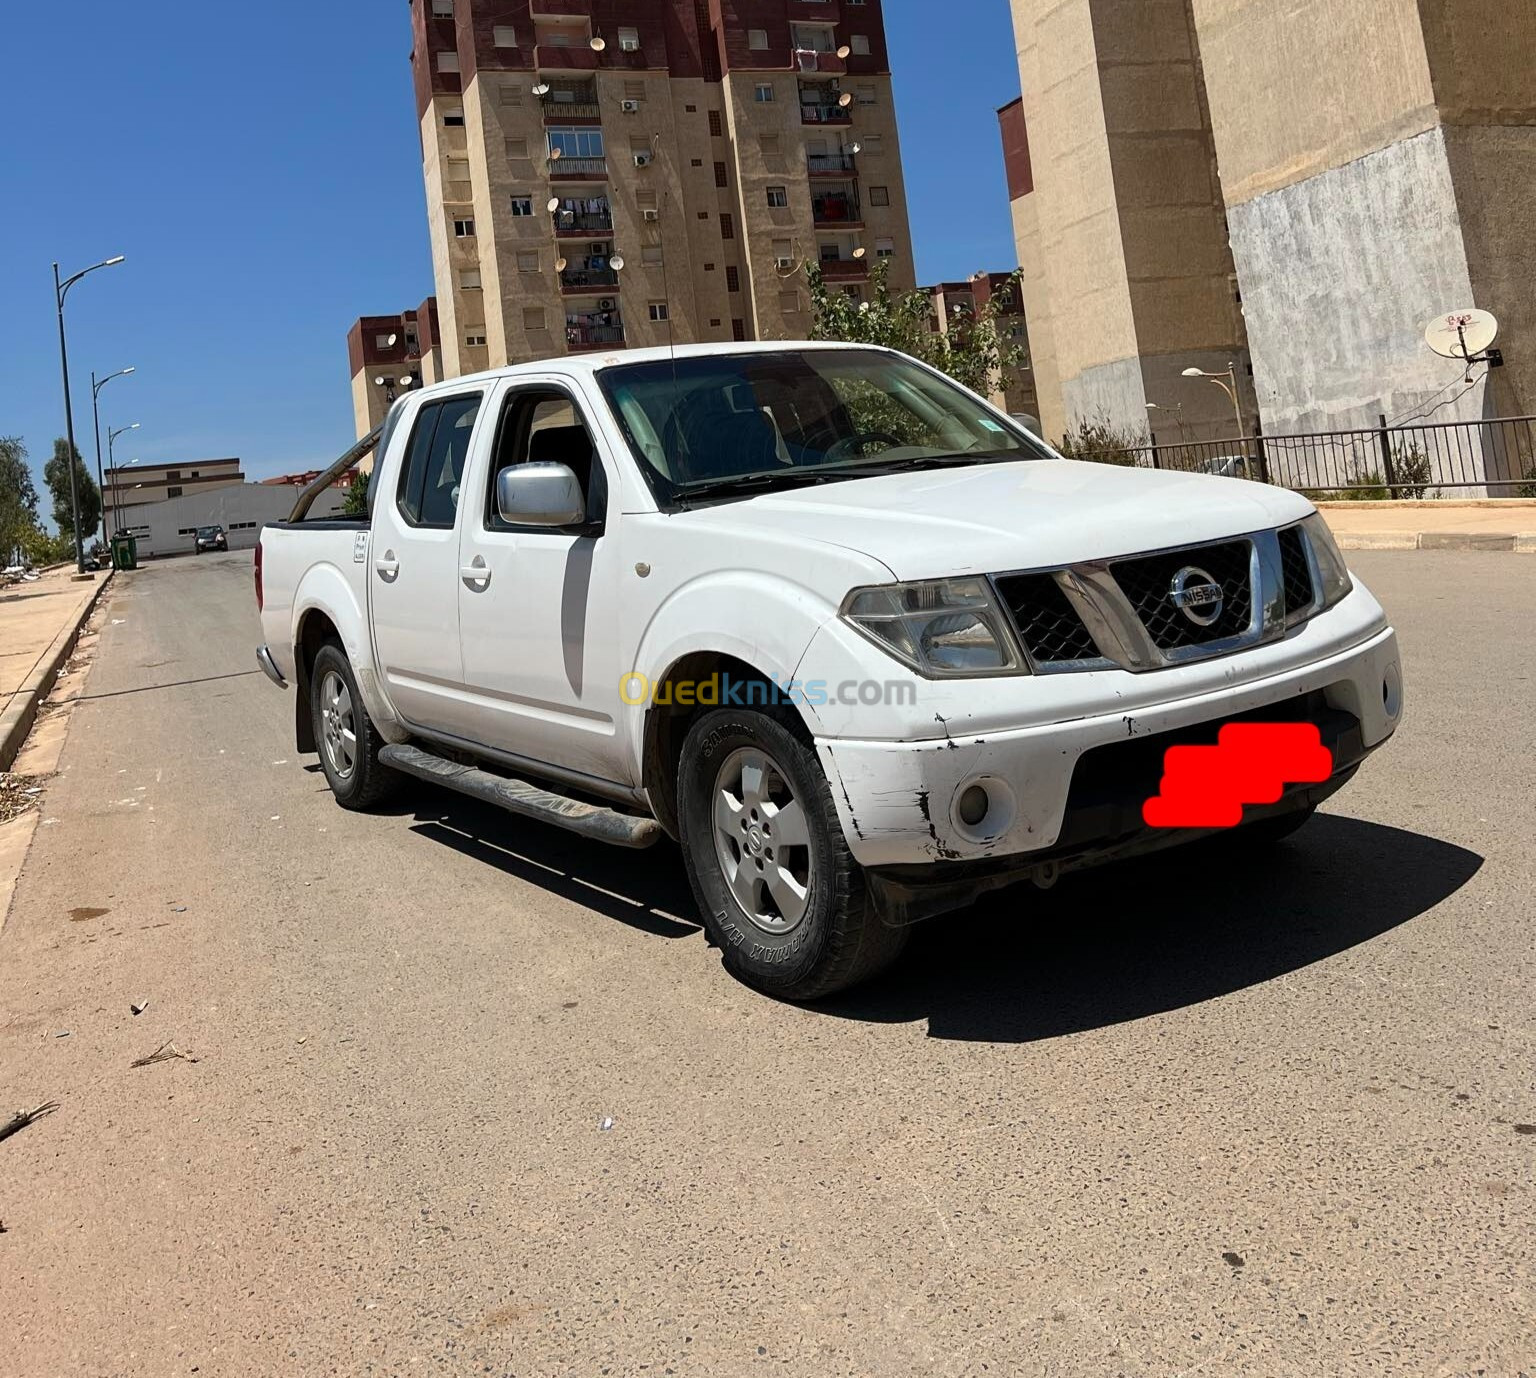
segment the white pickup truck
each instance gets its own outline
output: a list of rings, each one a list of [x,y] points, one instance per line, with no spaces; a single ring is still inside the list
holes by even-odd
[[[455,379],[399,399],[379,433],[368,520],[295,520],[265,528],[255,559],[267,675],[295,688],[298,750],[317,751],[339,804],[362,809],[414,776],[606,842],[635,847],[676,838],[708,932],[740,978],[780,997],[810,1000],[871,976],[898,954],[911,925],[1015,880],[1051,885],[1060,873],[1204,837],[1211,829],[1147,826],[1141,806],[1157,793],[1168,746],[1212,743],[1227,722],[1313,723],[1332,756],[1332,774],[1245,809],[1238,836],[1269,841],[1297,828],[1398,725],[1402,693],[1397,640],[1374,597],[1351,577],[1323,521],[1300,495],[1252,481],[1067,461],[980,398],[905,355],[864,346],[778,343],[572,357]]]

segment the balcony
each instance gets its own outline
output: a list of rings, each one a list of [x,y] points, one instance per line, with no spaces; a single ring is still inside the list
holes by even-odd
[[[589,238],[593,235],[610,235],[613,228],[611,209],[605,203],[602,210],[584,210],[561,208],[552,214],[557,238]]]
[[[606,180],[608,175],[606,157],[563,157],[557,160],[549,160],[549,175],[552,181],[581,181]]]
[[[612,324],[596,324],[588,316],[568,317],[566,323],[566,337],[568,349],[573,353],[624,346],[625,338],[622,323]],[[600,313],[616,319],[614,313]]]
[[[546,125],[596,123],[600,121],[600,110],[595,82],[554,81],[549,84],[551,89],[543,98],[543,120]]]
[[[619,275],[612,269],[568,269],[560,274],[561,292],[566,295],[602,294],[617,293],[619,286]]]
[[[846,125],[852,123],[852,108],[839,105],[840,92],[835,85],[813,83],[800,85],[801,120],[806,124]]]
[[[541,43],[534,48],[534,65],[540,73],[567,71],[587,72],[596,71],[601,64],[601,55],[586,44],[572,45]]]
[[[856,191],[849,187],[812,195],[812,210],[813,222],[817,228],[855,228],[862,225],[862,211]]]
[[[808,154],[808,172],[811,177],[835,177],[844,178],[857,175],[855,156],[851,153],[839,153],[835,154]]]
[[[847,67],[845,60],[837,56],[835,52],[801,48],[796,48],[793,53],[794,65],[799,72],[812,72],[833,75],[841,75],[846,73]]]
[[[849,282],[866,280],[870,274],[868,259],[838,258],[824,258],[819,261],[819,267],[824,280],[828,282]]]

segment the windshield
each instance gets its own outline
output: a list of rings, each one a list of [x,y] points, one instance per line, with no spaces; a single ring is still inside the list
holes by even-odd
[[[653,488],[660,499],[686,501],[690,495],[871,476],[905,469],[1048,457],[1048,452],[1023,430],[988,411],[948,381],[902,356],[874,350],[813,350],[755,353],[616,366],[600,372],[600,381]]]
[[[198,538],[211,538],[218,534],[219,528],[210,526],[198,528],[197,532]]]

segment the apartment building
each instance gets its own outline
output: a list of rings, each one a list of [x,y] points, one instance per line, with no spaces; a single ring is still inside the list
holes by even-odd
[[[881,0],[411,0],[414,72],[437,290],[435,345],[441,377],[571,352],[675,343],[804,337],[811,325],[804,262],[814,257],[829,280],[858,295],[877,257],[892,257],[894,284],[916,285]]]
[[[381,423],[390,405],[401,392],[441,380],[443,376],[438,345],[437,299],[430,297],[417,308],[391,316],[365,316],[356,321],[348,332],[348,349],[357,436],[359,440]],[[371,457],[364,464],[365,470],[371,466]]]
[[[1038,401],[1028,357],[1028,328],[1022,294],[1018,287],[1009,284],[1009,274],[980,272],[963,281],[938,283],[922,288],[932,302],[931,329],[936,332],[963,331],[994,297],[1000,297],[996,318],[998,332],[1004,346],[1024,350],[1025,358],[1020,366],[1004,370],[990,399],[995,405],[1012,414],[1038,417]]]
[[[1374,426],[1380,417],[1451,421],[1536,412],[1536,297],[1529,289],[1529,250],[1536,223],[1536,3],[1469,7],[1451,0],[1296,0],[1011,0],[1023,97],[999,113],[1041,412],[1049,436],[1101,413],[1128,429],[1174,414],[1183,438],[1228,438],[1235,424],[1227,394],[1184,369],[1237,373],[1246,427],[1258,421],[1268,434]],[[1424,346],[1424,324],[1440,313],[1473,306],[1492,310],[1501,320],[1504,367],[1467,372]]]

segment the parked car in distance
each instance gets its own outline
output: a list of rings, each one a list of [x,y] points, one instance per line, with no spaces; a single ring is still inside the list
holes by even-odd
[[[255,550],[261,668],[280,687],[294,686],[297,750],[317,753],[338,803],[363,810],[412,780],[427,780],[599,841],[636,848],[676,838],[704,924],[733,974],[781,998],[811,1000],[870,977],[898,955],[912,926],[1017,880],[1050,887],[1063,872],[1194,841],[1215,829],[1146,823],[1170,745],[1214,745],[1224,725],[1258,722],[1314,726],[1332,764],[1242,811],[1237,836],[1267,843],[1294,831],[1395,731],[1403,703],[1397,639],[1379,604],[1351,574],[1315,507],[1295,491],[1191,473],[1070,461],[979,397],[910,357],[869,346],[780,342],[574,355],[451,380],[399,398],[380,429],[368,517],[269,524]],[[298,518],[335,472],[306,490]]]
[[[198,527],[195,536],[195,549],[198,554],[213,550],[228,551],[227,537],[224,528],[220,525]]]
[[[1213,457],[1206,460],[1201,468],[1203,472],[1212,476],[1249,479],[1257,476],[1257,464],[1249,459],[1246,455],[1239,454]]]

